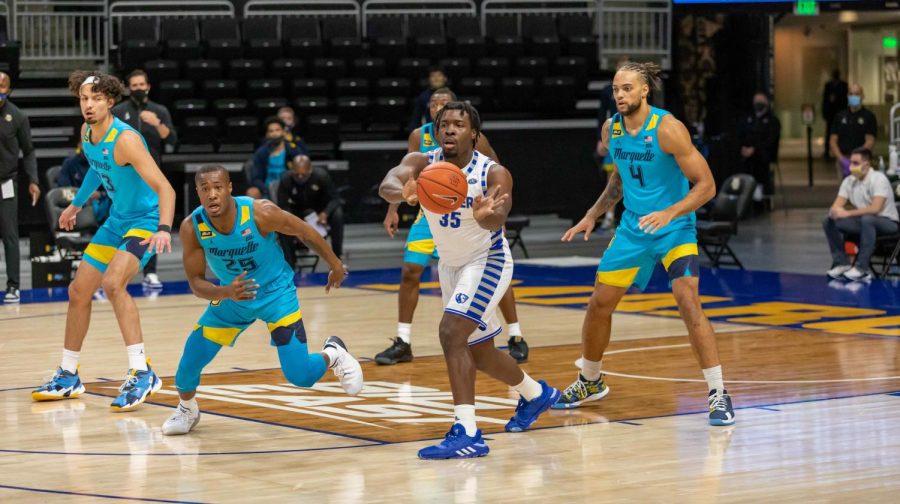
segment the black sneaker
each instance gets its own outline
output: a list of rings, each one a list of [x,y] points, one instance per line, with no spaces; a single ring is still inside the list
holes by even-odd
[[[527,362],[529,353],[529,347],[523,337],[510,337],[508,341],[508,350],[510,355],[519,363]]]
[[[4,303],[12,304],[20,302],[20,292],[18,288],[12,287],[8,287],[4,297]]]
[[[392,365],[401,362],[408,362],[412,361],[413,357],[410,344],[405,342],[398,337],[392,340],[393,341],[392,345],[385,350],[375,356],[375,362],[381,365]]]

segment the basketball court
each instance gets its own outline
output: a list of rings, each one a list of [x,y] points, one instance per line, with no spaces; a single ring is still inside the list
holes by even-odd
[[[704,308],[716,325],[727,385],[735,400],[738,424],[724,428],[707,425],[706,391],[663,274],[656,276],[646,294],[629,294],[614,317],[613,342],[603,362],[611,395],[577,410],[547,412],[530,432],[514,434],[502,432],[516,405],[516,393],[490,379],[477,381],[477,419],[491,445],[489,457],[454,461],[421,461],[415,451],[444,434],[454,409],[436,331],[441,310],[437,284],[426,279],[414,327],[415,361],[390,367],[363,362],[366,386],[358,397],[347,397],[330,374],[312,389],[295,388],[283,378],[263,324],[254,325],[208,367],[197,395],[204,414],[198,427],[187,436],[163,437],[159,428],[178,401],[172,378],[186,337],[205,305],[175,283],[156,299],[138,298],[149,358],[164,381],[163,389],[135,412],[120,414],[108,410],[125,366],[120,337],[110,304],[95,301],[92,325],[82,354],[81,373],[89,392],[75,400],[34,404],[29,392],[56,368],[66,306],[59,291],[32,292],[35,302],[1,309],[0,332],[20,335],[3,341],[0,371],[0,500],[11,502],[126,500],[157,502],[243,502],[259,500],[346,502],[531,502],[553,495],[565,501],[664,502],[811,500],[889,500],[900,486],[895,469],[900,460],[900,436],[892,420],[900,411],[899,302],[889,283],[875,282],[852,293],[817,276],[704,269],[701,281]],[[575,377],[584,304],[591,290],[591,266],[554,267],[518,264],[515,277],[521,323],[532,349],[526,372],[563,389]],[[395,324],[398,269],[354,272],[345,287],[326,297],[319,275],[308,276],[298,291],[312,349],[332,333],[341,336],[355,355],[369,358],[382,349]]]

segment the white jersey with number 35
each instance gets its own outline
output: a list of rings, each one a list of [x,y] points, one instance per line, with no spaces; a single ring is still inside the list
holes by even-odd
[[[489,170],[496,162],[475,150],[471,162],[462,170],[468,182],[468,193],[464,202],[457,210],[443,215],[431,212],[423,207],[422,210],[428,222],[441,262],[449,266],[463,266],[473,261],[486,258],[491,251],[508,250],[508,244],[502,230],[489,231],[481,227],[474,219],[472,207],[476,197],[485,196],[487,191],[487,178]],[[444,160],[442,148],[429,152],[429,164]]]

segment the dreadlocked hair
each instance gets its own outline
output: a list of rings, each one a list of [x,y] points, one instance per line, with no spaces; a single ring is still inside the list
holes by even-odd
[[[630,71],[638,73],[641,77],[642,81],[649,86],[650,91],[661,88],[661,76],[662,70],[660,66],[652,62],[641,63],[637,62],[626,62],[618,68],[618,71]]]
[[[117,77],[94,70],[79,70],[71,73],[69,77],[68,84],[71,93],[76,97],[80,97],[80,90],[86,79],[90,77],[94,77],[99,81],[92,85],[92,92],[98,92],[109,98],[113,99],[115,103],[120,100],[124,92],[124,85]]]
[[[481,122],[479,112],[469,102],[455,101],[451,101],[446,104],[438,113],[434,121],[434,127],[436,135],[440,133],[440,127],[443,116],[447,111],[454,110],[461,111],[463,116],[468,116],[471,127],[476,133],[474,143],[476,145],[481,134]]]

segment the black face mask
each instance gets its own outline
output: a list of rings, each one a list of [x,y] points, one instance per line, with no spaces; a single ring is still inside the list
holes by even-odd
[[[766,111],[767,107],[768,106],[764,103],[760,102],[755,102],[754,104],[754,108],[757,113],[762,113]]]
[[[145,103],[147,96],[147,91],[143,90],[136,90],[131,92],[131,99],[134,100],[139,107],[142,107]]]
[[[267,144],[268,142],[269,147],[273,149],[278,147],[284,140],[283,136],[277,138],[271,138],[267,139]]]

